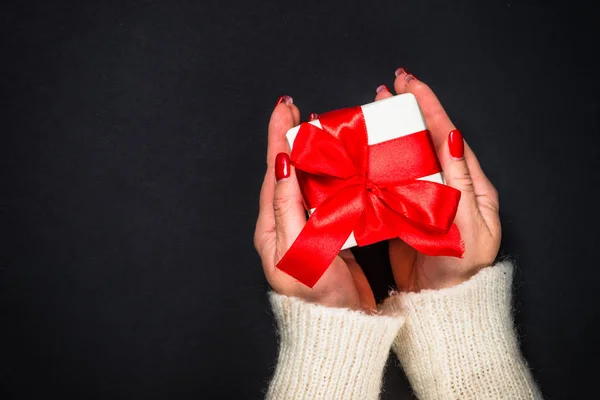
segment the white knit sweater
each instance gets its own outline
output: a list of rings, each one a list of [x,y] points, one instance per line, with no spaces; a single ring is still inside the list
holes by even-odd
[[[377,399],[381,388],[383,371],[391,347],[400,361],[418,398],[423,400],[444,399],[542,399],[519,350],[511,313],[511,297],[512,265],[506,262],[482,270],[467,282],[449,289],[395,294],[384,302],[378,315],[370,315],[346,309],[329,308],[271,292],[270,299],[280,331],[280,347],[278,363],[267,393],[267,399]]]

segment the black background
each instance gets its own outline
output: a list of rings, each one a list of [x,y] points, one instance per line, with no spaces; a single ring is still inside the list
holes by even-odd
[[[268,288],[252,244],[259,189],[265,166],[266,126],[274,103],[281,94],[291,94],[304,115],[370,102],[379,83],[392,86],[395,68],[402,66],[432,86],[478,156],[483,167],[500,192],[504,237],[501,254],[514,256],[517,263],[515,312],[522,348],[536,378],[548,399],[572,399],[595,387],[600,331],[597,302],[600,285],[597,257],[599,213],[597,187],[600,170],[597,42],[599,14],[596,6],[581,7],[572,2],[541,6],[520,1],[488,2],[380,1],[348,2],[194,1],[30,3],[2,5],[3,170],[8,173],[2,185],[4,239],[0,272],[1,317],[0,380],[2,397],[23,399],[57,394],[68,398],[253,399],[263,396],[277,356],[277,339],[266,295]],[[359,253],[379,295],[387,290],[389,271],[372,263],[386,249],[376,245]],[[386,372],[383,399],[409,398],[410,392],[400,368],[391,363]]]

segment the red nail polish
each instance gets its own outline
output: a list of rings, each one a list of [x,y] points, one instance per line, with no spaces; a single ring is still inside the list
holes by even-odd
[[[384,91],[390,92],[389,91],[389,90],[386,85],[379,85],[381,86],[377,87],[376,92],[378,94]]]
[[[409,74],[405,76],[405,82],[408,83],[412,80],[415,79],[415,80],[417,79],[415,75],[413,74]]]
[[[311,113],[309,117],[309,121],[312,121],[319,118],[319,115],[315,113]]]
[[[275,171],[276,181],[280,181],[282,179],[290,177],[290,161],[288,153],[280,153],[276,155],[275,166]]]
[[[407,72],[404,70],[405,69],[401,67],[399,68],[395,71],[395,76],[397,77],[402,74]]]
[[[464,155],[464,142],[462,134],[459,130],[455,129],[450,132],[448,136],[448,143],[449,149],[451,156],[455,159],[462,159]]]
[[[279,98],[277,101],[275,106],[277,106],[282,103],[287,104],[293,104],[293,98],[289,96],[285,95],[284,95],[280,97]]]

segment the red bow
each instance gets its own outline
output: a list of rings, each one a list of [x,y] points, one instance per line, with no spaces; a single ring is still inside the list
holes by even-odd
[[[385,142],[369,146],[364,117],[360,106],[326,113],[319,117],[322,129],[307,123],[302,124],[295,139],[291,155],[291,162],[294,167],[308,208],[316,208],[296,240],[280,261],[277,267],[312,288],[329,266],[353,231],[359,247],[397,237],[420,252],[430,255],[462,256],[463,250],[459,231],[453,223],[460,197],[460,191],[445,185],[418,179],[441,171],[428,131],[422,131]]]

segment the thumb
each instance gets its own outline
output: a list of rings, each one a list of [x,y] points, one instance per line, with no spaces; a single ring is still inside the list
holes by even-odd
[[[276,263],[280,260],[295,240],[306,223],[306,217],[301,193],[294,170],[290,163],[290,159],[288,153],[279,153],[276,157],[275,166],[276,186],[275,184],[273,205],[275,221],[276,237]]]
[[[443,171],[446,184],[461,191],[461,197],[457,214],[456,221],[460,228],[461,222],[466,216],[471,215],[478,210],[474,189],[473,182],[468,166],[464,156],[464,140],[460,130],[454,129],[449,134],[446,140],[442,145],[439,152],[439,156]]]

